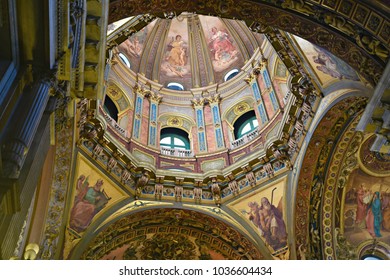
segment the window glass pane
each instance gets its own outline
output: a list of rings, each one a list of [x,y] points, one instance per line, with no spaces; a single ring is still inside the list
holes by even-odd
[[[234,69],[230,71],[225,75],[224,80],[225,81],[227,81],[231,79],[236,76],[239,72],[237,69]]]
[[[121,59],[125,64],[129,69],[130,67],[130,63],[126,56],[124,54],[120,53],[119,52],[119,56]]]
[[[364,260],[380,260],[378,258],[371,256],[367,256],[369,257],[365,257]]]
[[[254,119],[252,123],[253,123],[253,127],[255,128],[258,127],[258,120],[256,119]]]
[[[241,133],[242,134],[244,134],[250,131],[251,129],[250,123],[248,123],[242,128]]]
[[[166,137],[160,140],[160,144],[172,145],[171,144],[171,137]]]
[[[167,87],[168,89],[177,90],[183,91],[184,89],[183,85],[182,85],[178,83],[172,82],[168,84]]]
[[[174,145],[177,146],[185,146],[184,140],[183,142],[182,140],[178,138],[174,138]]]
[[[163,128],[160,135],[161,135],[160,145],[168,147],[174,149],[189,150],[190,148],[190,144],[188,139],[188,135],[185,131],[175,128],[167,127],[169,128]]]

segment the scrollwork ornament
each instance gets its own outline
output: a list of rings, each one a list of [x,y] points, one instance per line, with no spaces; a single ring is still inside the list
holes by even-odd
[[[59,192],[65,193],[68,185],[72,154],[72,143],[73,133],[71,128],[67,128],[57,133],[57,146],[55,159],[54,172],[56,174],[63,174],[60,176],[55,176],[50,194],[50,199],[49,203],[44,235],[39,246],[42,250],[40,253],[40,259],[54,259],[58,244],[59,233],[59,229],[62,222],[63,212],[65,208],[65,200],[58,196]]]
[[[359,132],[357,132],[354,137],[352,142],[351,143],[347,152],[347,155],[341,170],[340,172],[340,176],[338,180],[338,188],[344,188],[348,180],[348,178],[351,173],[358,165],[357,152],[363,139],[363,133]]]
[[[340,233],[340,229],[336,227],[335,231],[336,241],[336,255],[338,260],[353,260],[357,258],[357,255],[355,247],[350,244],[344,236],[344,235]]]

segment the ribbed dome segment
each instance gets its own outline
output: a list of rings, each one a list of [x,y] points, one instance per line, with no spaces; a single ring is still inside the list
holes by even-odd
[[[258,41],[253,33],[248,30],[245,23],[237,21],[193,14],[185,13],[172,19],[157,19],[130,37],[119,46],[119,50],[129,59],[132,71],[140,73],[145,77],[166,87],[171,83],[179,83],[187,90],[224,82],[224,78],[227,73],[234,69],[240,70],[243,65],[251,57],[258,46]]]

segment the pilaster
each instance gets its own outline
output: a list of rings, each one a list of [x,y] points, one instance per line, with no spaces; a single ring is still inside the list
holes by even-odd
[[[193,106],[195,110],[197,128],[198,144],[199,151],[200,153],[205,152],[207,152],[207,145],[205,129],[204,110],[204,98],[196,98],[192,100]]]
[[[220,97],[219,94],[215,94],[208,98],[207,99],[210,105],[212,114],[212,118],[214,126],[215,137],[216,143],[216,147],[217,149],[221,149],[225,147],[223,133],[222,129],[222,125],[219,106],[220,101]]]

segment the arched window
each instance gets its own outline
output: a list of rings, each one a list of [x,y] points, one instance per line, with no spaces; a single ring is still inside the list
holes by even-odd
[[[181,149],[188,150],[190,149],[190,145],[188,135],[186,132],[180,129],[174,128],[164,128],[161,130],[160,139],[160,146],[169,148],[174,149]]]
[[[239,70],[237,69],[232,69],[234,70],[230,70],[224,77],[224,80],[225,82],[231,79],[236,76],[239,72]]]
[[[378,256],[373,255],[371,254],[367,254],[369,255],[365,255],[361,258],[364,260],[384,260]]]
[[[255,130],[258,126],[258,122],[254,111],[253,110],[244,114],[238,118],[234,124],[234,133],[235,139],[238,139],[251,132]]]
[[[104,109],[110,116],[112,118],[117,122],[118,120],[118,110],[115,104],[110,97],[106,95],[105,98],[103,107]]]
[[[129,69],[131,65],[129,60],[128,59],[123,53],[119,53],[119,56],[124,64],[125,64]]]
[[[183,85],[179,84],[181,83],[172,82],[168,84],[167,87],[169,89],[173,90],[184,91],[184,89]]]

